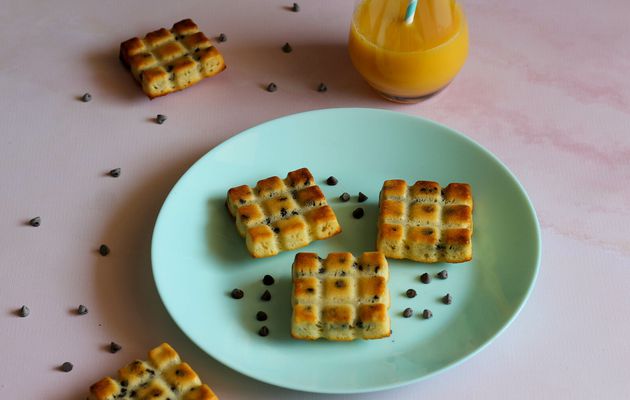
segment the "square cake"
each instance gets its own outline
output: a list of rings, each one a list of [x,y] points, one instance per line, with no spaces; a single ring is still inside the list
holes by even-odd
[[[386,180],[380,193],[377,247],[387,258],[406,259],[428,263],[442,262],[457,263],[472,260],[473,202],[471,187],[465,183],[451,183],[443,189],[437,182],[427,181],[418,181],[411,187],[403,180]]]
[[[181,361],[180,357],[170,345],[164,343],[148,352],[148,361],[136,360],[130,363],[118,371],[118,379],[106,377],[90,386],[90,395],[89,400],[115,400],[120,399],[127,400],[219,400],[208,386],[202,383],[195,371],[186,363]]]
[[[292,279],[293,283],[292,300],[293,308],[291,334],[296,339],[314,340],[323,338],[334,341],[350,341],[356,339],[376,339],[390,336],[391,332],[389,315],[390,297],[388,286],[389,272],[387,261],[381,252],[365,252],[357,259],[350,253],[330,253],[325,260],[314,253],[297,253],[292,268]]]
[[[341,232],[341,228],[333,211],[309,170],[305,167],[291,172],[284,180],[276,176],[260,180],[254,188],[244,185],[229,189],[226,202],[228,210],[235,219],[238,231],[245,239],[247,248],[251,255],[256,258],[272,256],[284,251],[303,247],[315,240],[327,239]]]
[[[226,67],[222,56],[209,40],[191,19],[185,19],[174,24],[171,30],[163,28],[149,33],[142,39],[135,37],[120,44],[120,58],[124,65],[128,68],[147,96],[152,99],[190,86],[205,78],[213,76],[223,71]]]

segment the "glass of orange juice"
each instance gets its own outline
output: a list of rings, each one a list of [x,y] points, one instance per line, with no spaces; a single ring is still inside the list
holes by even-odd
[[[406,103],[414,103],[441,90],[451,82],[462,67],[468,55],[468,30],[466,18],[460,5],[456,0],[418,0],[416,7],[410,18],[405,19],[410,0],[360,0],[355,9],[349,39],[349,53],[354,66],[367,82],[384,97],[392,101]]]

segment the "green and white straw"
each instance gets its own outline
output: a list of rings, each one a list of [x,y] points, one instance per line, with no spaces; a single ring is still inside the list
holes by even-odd
[[[418,0],[409,0],[409,2],[406,10],[405,21],[406,24],[410,24],[413,23],[414,18]]]

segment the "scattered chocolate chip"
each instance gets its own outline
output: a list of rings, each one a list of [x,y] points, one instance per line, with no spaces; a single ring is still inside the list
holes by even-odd
[[[413,314],[413,310],[410,308],[406,308],[403,312],[403,317],[406,318],[410,318]]]
[[[271,299],[271,294],[268,290],[264,290],[266,291],[261,295],[261,300],[266,301],[270,301]]]
[[[244,292],[240,289],[237,288],[233,289],[231,293],[231,297],[235,299],[239,299],[243,298],[244,294]]]
[[[358,198],[358,202],[365,202],[368,198],[364,193],[360,192],[359,193]]]
[[[431,280],[431,278],[429,274],[427,273],[423,273],[420,277],[421,282],[425,284],[429,284]]]
[[[318,87],[317,91],[320,92],[325,92],[327,91],[327,87],[322,81]]]
[[[167,120],[167,116],[161,114],[157,114],[156,119],[157,120],[155,120],[157,124],[162,124]]]
[[[256,315],[256,319],[259,321],[264,321],[268,319],[268,318],[267,314],[263,311],[258,311]]]
[[[90,93],[86,93],[82,95],[81,99],[83,102],[87,102],[91,101],[92,97]]]
[[[326,182],[328,185],[333,186],[337,185],[338,181],[334,176],[329,176],[331,177],[327,178]]]
[[[77,309],[77,313],[80,315],[84,315],[88,313],[88,310],[86,306],[84,305],[79,305]]]
[[[282,47],[282,51],[286,53],[288,53],[292,52],[292,48],[290,44],[287,41]]]
[[[30,220],[29,219],[29,224],[34,227],[39,227],[41,224],[41,217],[37,216],[38,217],[35,217]]]
[[[30,314],[30,309],[26,306],[24,305],[19,309],[18,314],[21,318],[28,317]]]
[[[354,210],[352,214],[355,219],[359,219],[363,217],[364,216],[364,212],[363,208],[359,207]]]
[[[65,372],[69,372],[72,371],[73,367],[73,364],[69,362],[64,362],[60,367],[61,371]]]
[[[224,33],[220,33],[220,35],[218,37],[218,41],[221,42],[225,42],[227,41],[227,37]]]
[[[110,250],[108,246],[104,244],[102,244],[101,246],[100,244],[99,251],[100,255],[105,256],[107,256],[110,252]]]
[[[300,11],[300,7],[298,3],[293,3],[292,9],[290,9],[294,12],[298,12]]]
[[[406,292],[406,296],[409,298],[413,298],[416,297],[417,293],[414,289],[408,289]]]
[[[447,279],[448,277],[448,272],[445,270],[443,270],[437,273],[437,277],[440,279]]]
[[[121,168],[116,168],[109,171],[109,175],[116,178],[120,176],[121,174]]]
[[[318,271],[321,275],[322,274],[325,273],[326,269],[324,267],[320,267]]]
[[[275,283],[275,279],[270,275],[265,275],[262,281],[264,285],[269,286],[274,284]]]
[[[338,288],[342,288],[345,287],[345,282],[342,280],[338,280],[335,282],[335,286]]]
[[[269,92],[273,92],[277,91],[277,85],[275,83],[271,82],[272,83],[269,83],[266,89]]]
[[[350,200],[350,196],[349,193],[345,192],[339,197],[341,201],[346,202]]]
[[[278,234],[280,232],[280,228],[278,227],[274,227],[273,230],[274,233]]]
[[[442,299],[443,303],[448,305],[452,303],[452,298],[451,294],[446,294]]]
[[[262,326],[258,332],[259,335],[263,337],[265,337],[269,335],[269,330],[267,326]]]
[[[424,309],[422,315],[422,316],[424,319],[428,319],[432,318],[433,314],[432,314],[431,310],[427,309]]]
[[[112,353],[116,353],[122,349],[122,346],[114,342],[111,342],[110,345],[110,352]]]

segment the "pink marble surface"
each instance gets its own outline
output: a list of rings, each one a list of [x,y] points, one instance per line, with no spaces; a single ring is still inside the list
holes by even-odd
[[[180,175],[202,154],[239,131],[280,115],[320,108],[353,106],[385,108],[434,119],[462,131],[492,151],[519,177],[537,208],[543,232],[542,268],[532,296],[516,322],[487,349],[460,366],[422,382],[386,392],[344,397],[356,399],[475,398],[493,399],[566,398],[625,398],[630,392],[630,325],[627,314],[630,309],[630,184],[630,31],[628,27],[629,1],[464,1],[471,30],[471,55],[463,71],[446,91],[426,102],[408,107],[382,101],[363,83],[350,64],[345,45],[353,2],[302,1],[300,14],[287,11],[290,2],[237,0],[160,2],[68,1],[46,2],[5,0],[0,10],[0,36],[4,38],[0,60],[0,346],[0,399],[83,399],[88,385],[161,341],[171,342],[223,399],[319,399],[327,396],[295,392],[256,382],[226,368],[198,350],[173,323],[160,302],[151,278],[149,254],[151,228],[163,200]],[[224,31],[230,40],[220,46],[230,67],[223,75],[188,90],[148,102],[116,60],[120,41],[190,16],[211,36]],[[113,356],[104,349],[111,340],[121,343],[124,349]],[[111,245],[112,254],[104,259],[95,252],[101,242]],[[31,315],[23,320],[14,313],[23,303],[31,307]],[[68,375],[56,369],[64,360],[73,362],[76,368]],[[27,227],[24,222],[36,215],[42,216],[41,228]],[[72,313],[79,303],[89,306],[90,314],[80,317]],[[270,81],[277,82],[280,91],[270,95],[261,88]],[[158,112],[169,115],[164,126],[150,122]],[[118,180],[103,175],[114,166],[123,168]],[[76,98],[88,90],[94,99],[85,105]],[[289,40],[295,52],[285,55],[278,48]],[[320,80],[329,85],[327,94],[314,91]]]

